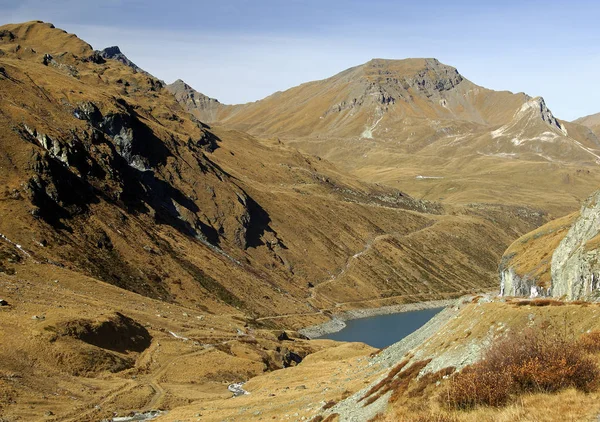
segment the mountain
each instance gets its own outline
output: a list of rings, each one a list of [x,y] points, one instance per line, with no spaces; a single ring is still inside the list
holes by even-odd
[[[223,105],[217,100],[200,93],[180,79],[171,84],[166,86],[166,89],[174,95],[177,100],[185,109],[203,122],[213,122],[218,114],[225,106]]]
[[[600,155],[600,142],[592,130],[580,124],[561,121],[553,115],[543,98],[486,89],[469,81],[454,68],[434,59],[374,60],[323,80],[306,83],[250,104],[218,107],[207,116],[202,105],[195,111],[215,124],[237,128],[258,136],[277,136],[287,144],[327,159],[342,169],[363,180],[401,189],[416,197],[459,204],[474,202],[525,204],[552,212],[555,216],[564,215],[578,206],[600,182],[597,162]],[[188,109],[195,110],[188,101]]]
[[[585,126],[589,128],[598,136],[600,136],[600,113],[597,113],[580,118],[572,122],[578,124]]]
[[[180,95],[112,49],[102,54],[77,37],[46,23],[38,21],[0,26],[0,313],[0,333],[4,341],[0,353],[0,413],[5,417],[39,421],[49,412],[64,420],[98,420],[135,409],[171,408],[194,400],[230,396],[226,385],[293,364],[315,352],[336,353],[334,342],[309,342],[293,330],[330,320],[334,315],[348,310],[448,298],[495,287],[497,261],[511,241],[547,221],[546,213],[529,207],[500,204],[446,204],[413,198],[397,188],[367,181],[318,156],[301,151],[272,137],[260,138],[227,126],[205,124],[187,110],[186,103],[222,109],[216,102],[193,93],[180,82]]]
[[[140,72],[147,73],[142,69],[136,65],[136,64],[129,60],[127,56],[123,54],[118,46],[113,46],[104,49],[98,53],[102,58],[116,60],[122,63],[131,68],[136,72]]]
[[[522,208],[478,205],[451,207],[414,199],[396,189],[365,182],[338,170],[325,160],[299,152],[276,141],[260,141],[244,133],[221,127],[210,128],[185,111],[162,82],[122,61],[122,56],[100,60],[89,45],[47,24],[34,22],[2,27],[7,35],[3,43],[2,124],[5,129],[4,170],[13,222],[0,227],[5,237],[29,250],[41,262],[61,262],[87,274],[147,296],[189,304],[204,296],[211,305],[242,308],[257,316],[277,315],[282,308],[297,315],[313,314],[316,319],[327,318],[316,311],[333,306],[382,300],[406,300],[410,297],[443,295],[493,283],[494,261],[513,237],[544,221],[541,213]],[[435,247],[445,249],[443,265],[423,258],[423,250]],[[453,241],[450,232],[468,233],[473,225],[485,227],[474,237]],[[462,256],[479,264],[464,266],[447,265],[448,255]],[[481,242],[492,245],[489,255],[481,253],[475,245]],[[362,266],[363,260],[382,264]]]

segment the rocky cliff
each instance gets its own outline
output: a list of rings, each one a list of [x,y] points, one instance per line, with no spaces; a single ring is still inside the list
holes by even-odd
[[[600,282],[600,235],[600,190],[587,199],[579,212],[549,223],[516,241],[505,253],[500,268],[501,294],[509,296],[549,296],[571,300],[584,299],[597,299]]]
[[[180,104],[189,112],[205,123],[211,123],[216,120],[218,113],[227,106],[223,105],[216,99],[207,96],[197,91],[180,79],[166,86],[167,90],[172,93]]]

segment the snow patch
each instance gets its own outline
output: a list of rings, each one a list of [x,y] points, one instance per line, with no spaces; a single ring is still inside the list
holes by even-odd
[[[373,132],[377,126],[383,118],[383,116],[381,116],[371,127],[367,127],[363,132],[361,135],[361,138],[366,139],[373,139]]]
[[[245,383],[246,382],[238,382],[240,383],[236,383],[230,384],[227,389],[235,395],[232,397],[236,397],[244,395],[248,395],[251,394],[242,388]]]
[[[435,176],[428,176],[418,175],[414,178],[419,180],[424,179],[442,179],[445,177]]]
[[[179,335],[171,331],[168,332],[174,337],[178,339],[185,340],[183,341],[188,341],[189,339],[185,337]]]

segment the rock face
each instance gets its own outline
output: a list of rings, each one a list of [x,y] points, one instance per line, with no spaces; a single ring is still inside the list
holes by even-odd
[[[525,275],[521,276],[517,274],[513,268],[509,268],[500,270],[500,294],[503,296],[526,296],[535,297],[539,295],[538,289],[540,288],[536,286],[536,280]]]
[[[590,297],[599,287],[600,271],[600,264],[598,260],[600,256],[600,249],[594,248],[591,241],[600,234],[600,190],[590,197],[582,207],[581,214],[553,254],[551,267],[552,279],[552,289],[551,294],[556,297],[565,296],[569,299],[578,299]]]
[[[128,66],[137,72],[147,73],[130,60],[129,60],[127,56],[123,54],[118,46],[112,46],[104,49],[98,54],[104,59],[111,59],[116,60]]]
[[[551,223],[516,241],[515,244],[533,242],[538,243],[518,254],[514,252],[514,243],[505,255],[500,266],[500,294],[507,296],[527,296],[531,297],[546,296],[575,300],[597,298],[600,285],[600,250],[598,241],[600,236],[600,190],[586,200],[579,213],[565,231],[553,240],[558,230]],[[536,266],[516,268],[515,260],[522,260],[528,257]],[[539,275],[549,271],[551,283],[543,283]],[[536,250],[540,256],[551,256],[545,260],[533,255]],[[542,271],[538,270],[544,266],[548,268]],[[543,255],[538,251],[541,247]]]
[[[194,115],[204,122],[209,123],[213,122],[216,118],[218,111],[224,106],[217,100],[207,96],[197,91],[180,79],[178,79],[173,83],[166,86],[166,89],[174,95],[176,99],[186,110]]]

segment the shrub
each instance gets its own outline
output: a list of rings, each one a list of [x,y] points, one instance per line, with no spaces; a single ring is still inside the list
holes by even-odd
[[[578,345],[582,348],[589,353],[596,353],[600,352],[600,331],[593,331],[588,333],[583,334],[577,341]]]
[[[357,401],[359,402],[364,400],[383,389],[388,386],[400,371],[404,368],[409,361],[408,359],[405,359],[389,371],[385,378],[384,378],[368,390],[362,398]]]
[[[566,304],[563,302],[555,299],[540,298],[536,299],[526,300],[521,300],[513,303],[513,305],[518,307],[523,306],[534,306],[538,307],[551,306],[563,306]]]
[[[554,392],[570,387],[586,392],[596,388],[600,377],[600,371],[597,364],[586,352],[600,344],[600,335],[577,341],[568,340],[564,335],[550,335],[545,331],[536,331],[529,329],[494,342],[485,354],[483,360],[464,369],[453,377],[442,400],[452,407],[466,409],[480,405],[501,406],[507,403],[511,396],[529,392]]]
[[[466,368],[453,378],[451,382],[444,398],[447,404],[458,409],[468,409],[473,408],[478,405],[501,406],[507,403],[510,397],[511,389],[511,379],[510,374],[504,371],[491,370],[482,364],[477,364]]]

